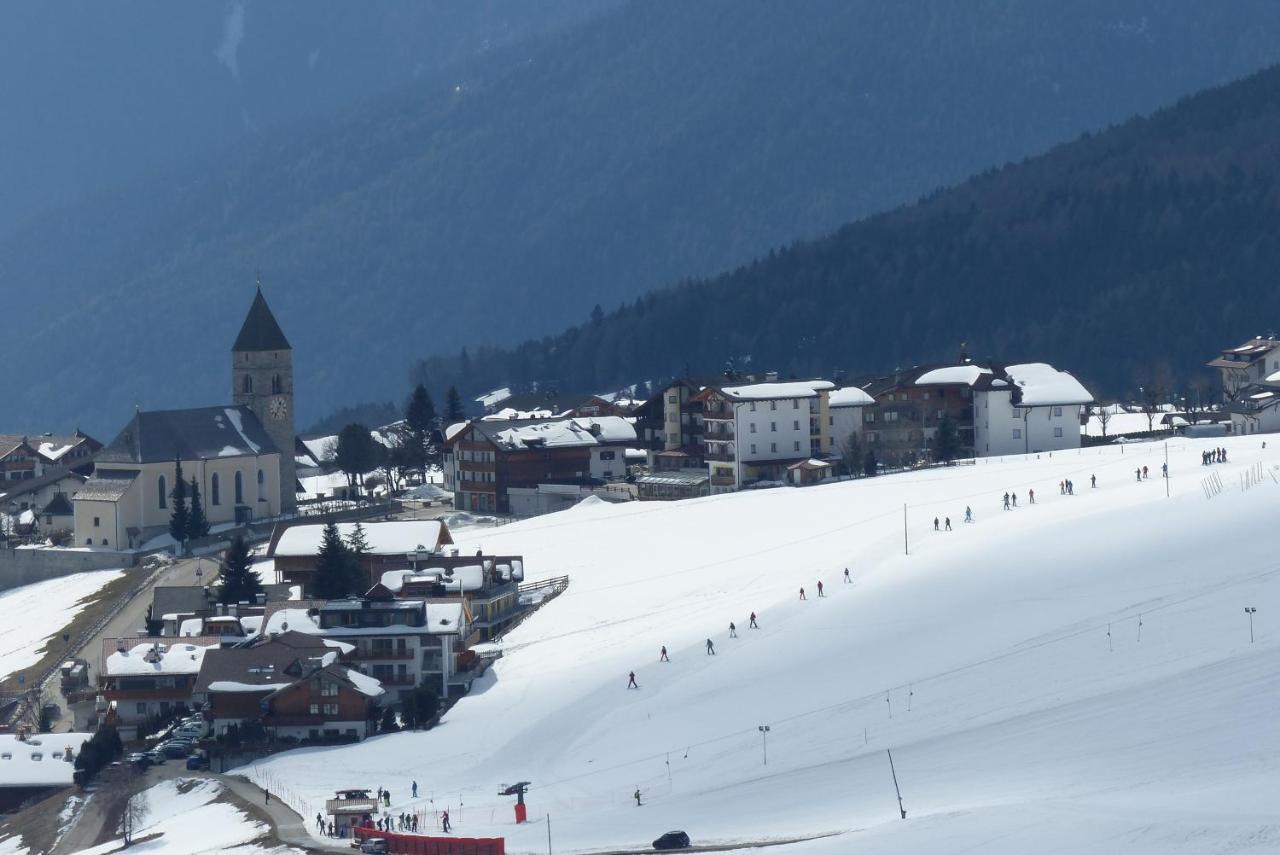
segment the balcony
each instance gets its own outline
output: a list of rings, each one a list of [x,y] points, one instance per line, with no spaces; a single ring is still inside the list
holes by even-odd
[[[716,444],[708,444],[707,449],[703,455],[704,459],[708,461],[729,462],[734,462],[737,456],[723,444],[718,443]]]
[[[409,673],[399,674],[380,675],[376,673],[371,673],[367,675],[377,680],[384,686],[412,686],[415,682],[415,676]]]
[[[414,656],[415,651],[411,648],[400,649],[380,648],[363,649],[358,648],[349,655],[354,659],[362,661],[385,660],[411,660]]]
[[[707,426],[703,432],[704,440],[733,440],[736,436],[736,432],[732,422],[717,422]]]

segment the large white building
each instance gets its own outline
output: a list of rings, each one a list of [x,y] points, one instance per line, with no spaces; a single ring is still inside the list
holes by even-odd
[[[1231,433],[1239,435],[1280,431],[1280,341],[1273,336],[1253,338],[1237,346],[1225,350],[1206,365],[1219,370],[1225,403],[1231,417]]]
[[[1081,416],[1083,406],[1093,403],[1093,397],[1074,376],[1045,363],[1026,363],[1006,366],[1003,377],[993,376],[974,393],[974,436],[975,450],[979,456],[1018,454],[1079,448],[1081,444]]]

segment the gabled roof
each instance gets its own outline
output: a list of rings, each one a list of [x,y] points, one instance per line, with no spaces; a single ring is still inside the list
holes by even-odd
[[[75,496],[75,501],[117,501],[125,495],[138,475],[137,471],[106,470],[100,469],[82,487]]]
[[[290,684],[335,661],[340,653],[319,637],[293,631],[287,631],[278,635],[264,638],[248,646],[211,650],[205,654],[194,689],[196,693],[208,692],[214,683],[237,684],[239,691],[274,690]],[[221,690],[228,691],[234,689],[224,686]]]
[[[259,288],[252,304],[232,348],[233,352],[253,352],[291,350],[290,346]]]
[[[51,484],[68,479],[73,480],[80,484],[86,483],[87,477],[65,468],[60,468],[48,470],[39,478],[19,480],[0,481],[0,497],[11,499],[19,496],[36,492]]]
[[[41,512],[43,515],[62,516],[69,516],[73,514],[73,509],[71,504],[64,493],[59,492],[55,494],[54,498],[49,502]]]
[[[250,456],[278,453],[277,449],[254,413],[246,406],[234,407],[210,407],[176,410],[138,412],[115,439],[94,458],[98,464],[171,462],[177,459],[190,460],[237,456]]]

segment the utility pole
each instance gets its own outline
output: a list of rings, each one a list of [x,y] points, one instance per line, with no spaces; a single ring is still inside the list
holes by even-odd
[[[548,850],[547,848],[548,855],[552,855],[551,821],[549,813],[546,815],[547,825],[547,840]]]
[[[1250,630],[1250,644],[1254,643],[1253,616],[1257,610],[1255,607],[1245,607],[1244,611],[1248,615]]]
[[[1167,439],[1164,443],[1165,460],[1164,463],[1164,474],[1166,486],[1166,497],[1170,497],[1170,479],[1168,467],[1168,442]]]
[[[767,736],[771,729],[770,725],[761,725],[757,727],[762,737],[762,743],[763,765],[767,765]]]
[[[891,750],[886,749],[891,767],[891,772],[893,779],[897,796],[901,818],[905,820],[907,815],[903,804],[901,795],[892,758]]]
[[[904,555],[909,555],[907,520],[907,506],[904,502],[903,509],[904,535]]]

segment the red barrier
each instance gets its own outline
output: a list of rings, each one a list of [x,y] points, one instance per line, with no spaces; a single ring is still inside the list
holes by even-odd
[[[360,826],[353,830],[357,839],[378,838],[386,840],[388,845],[388,851],[394,855],[505,855],[505,838],[486,838],[438,837],[392,832],[384,832],[375,828]]]

